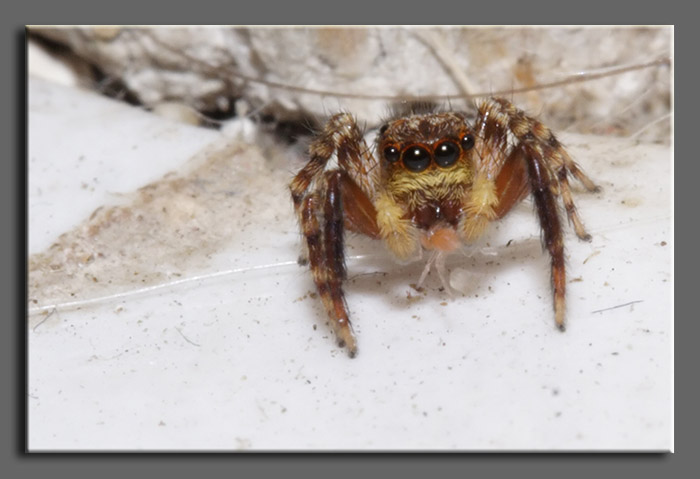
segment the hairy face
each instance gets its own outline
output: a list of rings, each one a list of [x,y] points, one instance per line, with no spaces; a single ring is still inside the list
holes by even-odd
[[[411,202],[419,197],[439,199],[460,194],[462,191],[453,191],[455,185],[467,185],[472,177],[471,152],[476,139],[469,129],[465,116],[460,113],[447,112],[415,115],[393,120],[383,126],[377,139],[377,150],[385,177],[388,192],[396,198],[409,197]]]

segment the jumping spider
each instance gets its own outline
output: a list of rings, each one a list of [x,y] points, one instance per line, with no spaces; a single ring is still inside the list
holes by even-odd
[[[559,213],[559,200],[563,203],[568,218],[580,239],[590,240],[576,211],[569,184],[570,174],[592,192],[598,188],[573,161],[549,129],[504,99],[488,99],[478,104],[475,124],[470,126],[464,113],[416,110],[407,115],[394,117],[380,128],[376,141],[377,158],[370,151],[354,118],[346,112],[333,116],[309,147],[310,160],[291,182],[290,190],[306,246],[305,250],[316,287],[336,333],[339,345],[346,345],[351,356],[356,354],[357,344],[348,315],[342,284],[346,276],[343,239],[345,229],[381,240],[398,259],[407,260],[429,249],[440,260],[463,244],[472,242],[482,235],[490,222],[501,219],[530,192],[533,199],[543,235],[543,243],[551,257],[551,277],[556,325],[564,331],[566,282],[562,226]],[[438,261],[440,277],[446,284],[441,265]]]

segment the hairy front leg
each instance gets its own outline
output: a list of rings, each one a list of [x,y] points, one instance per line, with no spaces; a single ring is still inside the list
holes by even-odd
[[[344,255],[344,231],[340,183],[340,175],[338,171],[325,173],[322,194],[313,194],[306,197],[301,210],[301,223],[308,250],[310,269],[319,295],[338,339],[338,345],[347,347],[350,357],[355,356],[357,352],[357,342],[352,328],[342,287],[346,274]]]
[[[566,279],[563,235],[557,199],[552,190],[552,183],[553,179],[542,157],[540,150],[529,145],[522,145],[523,155],[527,162],[530,187],[540,225],[542,230],[544,246],[550,254],[551,260],[551,281],[553,292],[553,304],[555,315],[555,323],[562,332],[565,328],[565,309]]]

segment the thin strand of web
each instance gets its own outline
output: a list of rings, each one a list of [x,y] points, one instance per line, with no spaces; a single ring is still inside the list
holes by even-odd
[[[286,261],[275,263],[231,269],[187,277],[162,283],[131,290],[113,294],[80,300],[56,303],[32,308],[28,308],[28,315],[33,315],[49,311],[63,311],[80,307],[103,303],[121,299],[129,298],[190,283],[215,279],[253,271],[287,267],[297,265],[297,261]],[[349,260],[354,260],[361,259],[374,255],[354,255],[347,258]]]

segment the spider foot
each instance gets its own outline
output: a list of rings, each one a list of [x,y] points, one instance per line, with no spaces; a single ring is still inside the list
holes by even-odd
[[[346,348],[349,356],[353,359],[357,354],[357,341],[350,325],[349,321],[345,320],[346,321],[339,321],[336,329],[337,343],[339,348]]]

